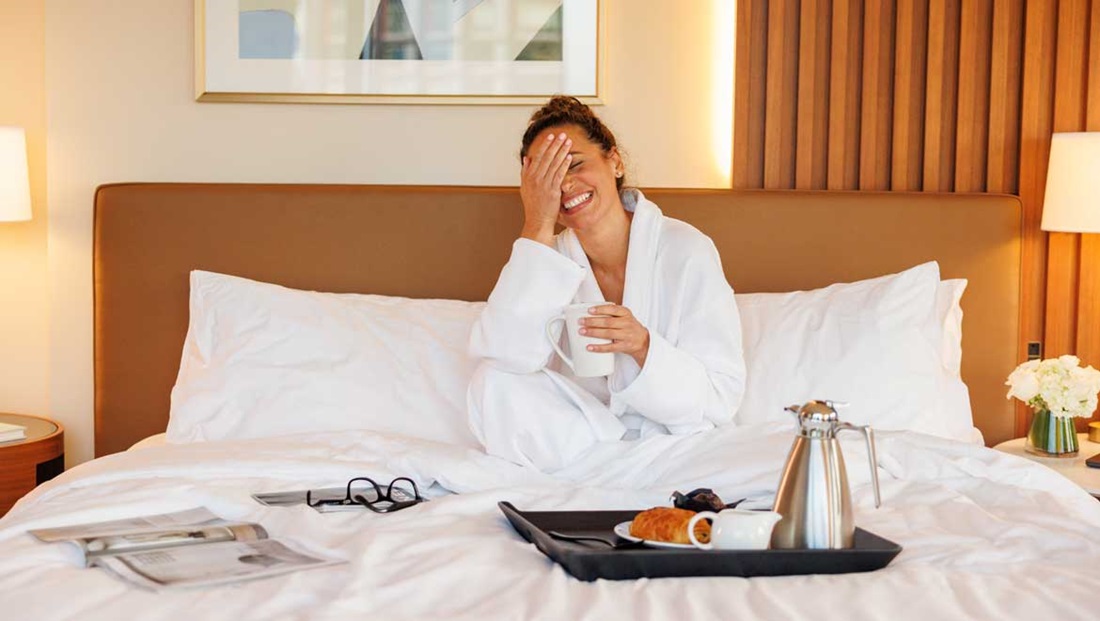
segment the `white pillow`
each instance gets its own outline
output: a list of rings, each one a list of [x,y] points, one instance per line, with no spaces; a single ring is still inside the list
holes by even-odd
[[[167,438],[172,443],[264,437],[304,432],[369,429],[476,448],[480,447],[468,429],[465,412],[466,389],[475,364],[465,353],[470,329],[484,304],[449,300],[423,300],[371,295],[308,292],[205,271],[191,272],[190,321],[177,381],[173,391]]]
[[[938,265],[932,261],[897,274],[852,283],[836,284],[819,290],[784,293],[737,294],[736,298],[742,322],[747,375],[746,395],[735,419],[740,425],[791,418],[782,408],[812,399],[831,399],[851,404],[840,411],[842,420],[882,429],[912,430],[965,441],[971,440],[973,427],[967,387],[945,364],[943,344],[949,338],[933,326],[948,324],[947,317],[940,319],[936,305],[939,276]]]
[[[961,377],[962,345],[962,330],[963,312],[961,306],[961,299],[968,284],[967,279],[950,279],[939,282],[936,293],[936,309],[930,323],[930,333],[935,342],[940,342],[943,365],[956,377]]]

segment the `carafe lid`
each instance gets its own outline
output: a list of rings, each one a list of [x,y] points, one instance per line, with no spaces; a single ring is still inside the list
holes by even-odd
[[[844,404],[828,400],[812,400],[800,406],[793,405],[785,409],[796,414],[802,435],[832,435],[835,431],[836,426],[840,422],[836,407]]]

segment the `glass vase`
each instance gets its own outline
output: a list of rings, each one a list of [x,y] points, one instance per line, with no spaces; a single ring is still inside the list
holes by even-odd
[[[1078,452],[1078,440],[1073,417],[1064,417],[1054,416],[1047,410],[1036,410],[1027,437],[1025,448],[1030,453],[1050,457],[1075,457]]]

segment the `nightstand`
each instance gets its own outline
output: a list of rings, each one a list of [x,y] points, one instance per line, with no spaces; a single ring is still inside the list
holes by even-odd
[[[1077,456],[1070,458],[1062,458],[1044,457],[1026,452],[1024,446],[1026,438],[1018,438],[998,444],[993,448],[1004,452],[1020,456],[1044,465],[1058,472],[1083,488],[1095,497],[1100,498],[1100,469],[1087,467],[1084,461],[1100,452],[1100,443],[1088,441],[1086,434],[1078,434],[1079,450]]]
[[[0,518],[4,515],[20,498],[40,484],[60,474],[64,469],[64,431],[61,425],[46,418],[24,415],[0,413],[0,422],[26,426],[26,438],[0,443]]]

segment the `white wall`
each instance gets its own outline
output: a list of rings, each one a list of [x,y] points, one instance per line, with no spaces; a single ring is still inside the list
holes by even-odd
[[[50,311],[49,321],[51,414],[66,425],[69,465],[92,458],[93,397],[91,244],[93,191],[101,183],[129,181],[196,181],[516,185],[518,142],[532,107],[229,104],[195,103],[192,90],[193,0],[123,0],[95,3],[72,0],[46,0],[46,64],[48,123]],[[622,140],[631,162],[632,181],[644,187],[728,187],[732,75],[732,0],[607,0],[607,105],[598,111]]]
[[[26,130],[32,201],[32,221],[0,224],[0,411],[42,415],[49,415],[49,312],[47,254],[45,47],[45,0],[22,0],[18,2],[0,2],[0,126],[19,126]]]

